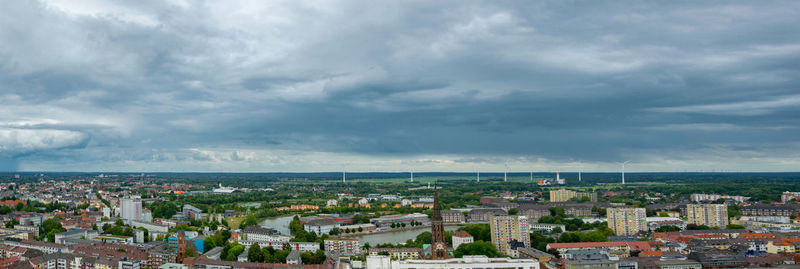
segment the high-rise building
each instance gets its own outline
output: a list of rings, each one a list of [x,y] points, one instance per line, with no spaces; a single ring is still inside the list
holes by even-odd
[[[727,206],[723,204],[687,204],[688,224],[705,225],[711,227],[725,228],[728,224],[728,219]]]
[[[597,192],[578,192],[566,189],[561,189],[557,190],[550,190],[550,202],[565,202],[569,201],[574,198],[579,199],[583,197],[588,197],[590,202],[597,202]]]
[[[616,235],[622,236],[633,235],[643,232],[647,232],[648,228],[646,218],[646,210],[643,208],[607,208],[607,221],[608,227],[614,231]]]
[[[560,189],[558,190],[551,190],[550,193],[550,202],[563,202],[568,201],[573,198],[576,197],[576,192],[571,190],[564,189]]]
[[[517,247],[522,244],[526,247],[530,247],[530,232],[528,220],[527,216],[492,216],[489,223],[492,243],[498,251],[512,257],[518,257]]]
[[[132,197],[130,198],[124,198],[120,199],[121,214],[121,218],[127,220],[139,220],[142,215],[142,203],[140,198],[136,197]]]

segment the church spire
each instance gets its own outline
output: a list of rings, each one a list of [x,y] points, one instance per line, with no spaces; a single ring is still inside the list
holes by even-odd
[[[432,227],[432,242],[431,247],[432,259],[444,259],[448,258],[447,247],[445,240],[443,222],[438,194],[438,181],[435,181],[434,188],[434,195],[433,214],[431,219]]]

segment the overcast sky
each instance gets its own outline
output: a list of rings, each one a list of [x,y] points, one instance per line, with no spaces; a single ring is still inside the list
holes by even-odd
[[[69,1],[5,1],[0,10],[0,170],[47,171],[430,171],[503,171],[551,171],[616,171],[619,162],[631,160],[628,171],[799,171],[800,163],[800,1],[788,1],[578,1]]]

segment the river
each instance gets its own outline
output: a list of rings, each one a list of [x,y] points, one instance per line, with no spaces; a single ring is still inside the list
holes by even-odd
[[[417,235],[427,231],[430,232],[431,230],[430,226],[424,228],[418,229],[383,233],[367,234],[366,235],[354,236],[354,238],[359,238],[361,245],[368,243],[372,246],[385,243],[390,243],[394,244],[401,243],[405,243],[409,239],[415,239]],[[458,226],[446,226],[443,228],[447,231],[454,231],[458,229]]]
[[[404,243],[409,239],[415,239],[416,236],[426,231],[431,231],[430,226],[418,229],[382,233],[368,234],[353,237],[359,239],[361,244],[368,243],[373,246],[378,244],[389,243],[395,244],[400,243]],[[274,217],[263,220],[260,224],[262,227],[274,229],[284,235],[290,235],[289,227],[288,227],[294,216],[284,216],[282,217]],[[443,228],[447,231],[453,231],[457,230],[458,226],[446,226]]]
[[[268,218],[262,221],[260,225],[265,228],[271,228],[279,232],[284,235],[291,235],[289,229],[289,225],[292,220],[294,216],[285,216],[281,217],[274,217]]]

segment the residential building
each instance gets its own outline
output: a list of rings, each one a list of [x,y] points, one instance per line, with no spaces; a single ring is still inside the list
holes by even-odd
[[[498,208],[477,208],[469,211],[468,216],[468,220],[471,222],[488,222],[491,216],[504,216],[509,214],[505,210]]]
[[[340,227],[338,223],[332,219],[322,218],[318,219],[311,220],[303,224],[304,229],[308,232],[313,232],[319,235],[327,234],[334,228]]]
[[[142,203],[140,197],[133,197],[129,198],[124,198],[120,199],[121,216],[120,217],[125,220],[139,220],[142,216]]]
[[[202,210],[193,206],[189,204],[185,204],[182,209],[182,211],[184,219],[186,219],[199,220],[202,216]]]
[[[800,206],[793,204],[779,205],[761,204],[757,204],[759,205],[754,205],[742,207],[741,211],[743,215],[752,216],[783,216],[800,215]]]
[[[727,206],[723,204],[687,204],[687,208],[688,224],[705,225],[709,227],[716,227],[723,228],[727,226],[728,222]]]
[[[296,265],[302,264],[302,260],[300,256],[300,251],[296,250],[292,250],[289,254],[286,259],[286,262],[287,264]]]
[[[462,244],[474,243],[474,238],[468,233],[465,231],[461,230],[455,233],[452,237],[452,243],[453,249],[456,249]]]
[[[462,212],[461,211],[453,210],[442,210],[441,213],[444,223],[462,223],[466,222],[466,218]]]
[[[597,202],[597,194],[594,192],[578,192],[566,189],[561,189],[557,190],[550,190],[550,202],[566,202],[572,199],[579,199],[584,197],[588,197],[589,201],[593,202]]]
[[[526,247],[530,247],[530,230],[527,216],[491,216],[489,223],[492,243],[498,251],[512,257],[518,257],[518,253],[516,251],[512,251],[511,244],[515,242],[520,242]]]
[[[277,241],[273,238],[279,234],[273,229],[269,228],[265,228],[258,225],[246,226],[242,231],[243,240],[256,241],[260,242],[264,242]]]
[[[354,238],[330,238],[324,240],[324,247],[326,254],[337,254],[342,256],[355,255],[361,253],[361,248],[359,240]]]
[[[320,249],[320,244],[316,242],[288,242],[283,244],[288,244],[288,245],[291,250],[295,250],[301,252],[315,252]]]
[[[550,209],[549,211],[550,206],[536,203],[521,203],[518,208],[518,214],[523,215],[527,217],[532,221],[536,221],[540,218],[544,216],[550,216],[551,214]]]
[[[692,202],[715,201],[722,199],[723,200],[729,200],[738,202],[742,202],[746,201],[750,199],[750,197],[738,196],[734,196],[714,194],[699,194],[695,193],[697,194],[692,194],[690,197]]]
[[[421,248],[370,248],[368,251],[368,255],[381,255],[381,253],[388,253],[389,257],[393,260],[420,259],[422,250]]]
[[[338,201],[335,199],[330,199],[326,202],[326,206],[329,207],[336,207],[338,205]]]
[[[607,219],[608,227],[612,229],[617,236],[630,235],[635,235],[641,232],[647,232],[648,230],[646,216],[646,212],[644,208],[607,208]]]

